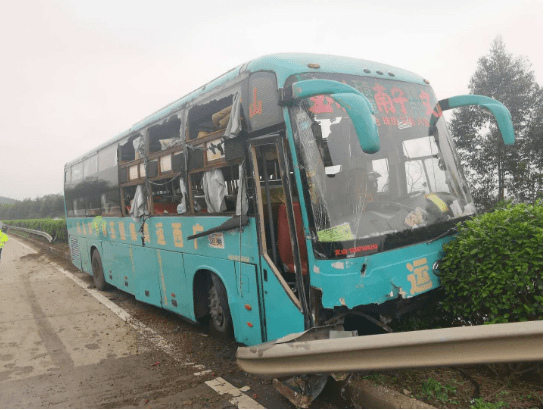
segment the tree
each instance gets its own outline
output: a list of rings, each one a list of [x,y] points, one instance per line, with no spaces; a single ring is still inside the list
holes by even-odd
[[[39,198],[33,199],[27,198],[22,201],[17,200],[14,204],[0,204],[0,220],[30,219],[45,218],[64,217],[65,213],[64,204],[64,196],[61,194],[51,194]]]
[[[537,84],[529,62],[524,57],[515,57],[506,50],[502,37],[498,37],[493,41],[489,55],[479,58],[477,69],[469,83],[469,93],[488,96],[502,102],[511,113],[516,139],[515,146],[505,146],[495,120],[477,107],[473,106],[460,108],[453,114],[450,127],[476,203],[479,208],[488,209],[498,202],[508,197],[517,202],[533,202],[542,195],[542,87]]]

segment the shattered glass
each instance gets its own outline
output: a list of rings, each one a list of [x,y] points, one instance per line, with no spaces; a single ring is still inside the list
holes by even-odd
[[[236,215],[240,216],[241,215],[246,215],[248,210],[247,190],[246,175],[244,163],[239,165],[239,175],[238,190],[236,200]]]
[[[187,210],[186,198],[188,194],[187,191],[183,177],[180,177],[179,181],[180,183],[181,203],[177,206],[177,213],[180,214],[184,214],[188,211]]]
[[[321,95],[302,100],[290,108],[291,121],[308,195],[315,228],[314,242],[335,243],[352,241],[353,254],[365,247],[355,247],[357,241],[381,243],[379,239],[402,232],[427,227],[473,214],[475,210],[465,182],[459,168],[445,122],[436,106],[434,95],[429,87],[367,77],[354,82],[350,83],[364,93],[373,105],[380,136],[381,151],[369,155],[362,151],[350,117],[331,96]],[[430,119],[433,115],[439,117],[436,127],[430,126]]]

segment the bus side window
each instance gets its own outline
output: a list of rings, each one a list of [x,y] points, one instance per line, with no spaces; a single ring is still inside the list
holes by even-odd
[[[224,135],[232,113],[243,116],[238,108],[240,92],[237,88],[218,96],[217,99],[211,99],[204,103],[195,105],[189,109],[187,119],[188,126],[186,131],[187,141],[188,174],[187,179],[189,195],[190,211],[194,213],[219,214],[235,214],[239,179],[239,166],[244,158],[238,157],[228,160],[226,153]],[[241,132],[240,128],[244,125],[238,125],[236,135]]]
[[[74,214],[73,201],[69,200],[67,193],[66,195],[67,190],[65,190],[66,203],[66,207],[67,217],[72,217],[76,216]]]
[[[158,215],[169,215],[177,213],[177,207],[181,202],[180,179],[176,177],[162,181],[161,180],[159,185],[150,184],[153,200],[153,214]]]
[[[163,151],[181,144],[181,132],[180,134],[181,121],[178,115],[172,115],[168,120],[161,124],[157,124],[150,127],[148,129],[149,150],[148,154]]]
[[[84,197],[80,197],[73,200],[74,216],[79,217],[84,217],[86,213],[85,203],[85,199]]]
[[[127,140],[119,145],[119,162],[121,163],[138,159],[142,157],[144,142],[143,136],[139,134],[132,136]]]
[[[215,214],[219,213],[228,214],[232,214],[236,212],[236,200],[239,182],[239,169],[238,165],[232,165],[200,172],[192,173],[191,175],[193,207],[195,213],[204,213]]]
[[[205,104],[195,106],[190,110],[188,118],[189,122],[189,127],[187,132],[187,136],[189,141],[207,137],[212,134],[216,134],[220,137],[222,133],[220,131],[225,129],[229,121],[233,102],[234,94],[233,94],[218,100],[213,100]]]
[[[135,195],[136,187],[136,185],[131,185],[133,186],[128,186],[121,189],[124,201],[124,207],[123,212],[122,212],[124,216],[128,216],[130,213],[130,211],[133,199]],[[107,198],[103,194],[103,198],[106,204],[107,204]]]

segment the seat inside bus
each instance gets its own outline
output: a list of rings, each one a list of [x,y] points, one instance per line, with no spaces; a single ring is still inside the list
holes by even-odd
[[[283,201],[279,207],[278,214],[277,237],[278,235],[278,247],[280,258],[287,271],[294,273],[295,269],[294,257],[291,242],[286,204]],[[308,274],[308,258],[307,249],[305,245],[300,205],[298,202],[293,202],[293,208],[296,228],[299,252],[301,259],[301,268],[303,276]]]
[[[275,246],[278,254],[277,266],[284,271],[285,280],[289,283],[294,282],[295,265],[289,230],[289,226],[284,187],[281,180],[276,148],[268,147],[263,147],[258,154],[260,158],[259,165],[259,172],[261,176],[261,192],[263,200],[263,207],[265,226],[265,230],[268,244],[268,248]],[[302,220],[300,206],[299,202],[294,202],[293,206],[299,250],[302,265],[301,269],[304,276],[308,271],[308,257],[304,239]],[[268,249],[269,255],[274,255],[274,250]],[[264,164],[266,164],[266,172],[264,169]],[[265,176],[267,181],[262,180]],[[273,227],[269,227],[271,222]],[[271,216],[272,222],[269,221]]]
[[[231,95],[217,100],[213,100],[207,103],[200,105],[196,105],[189,111],[188,118],[189,127],[187,131],[187,138],[189,141],[208,136],[210,134],[220,130],[224,130],[227,125],[230,118],[230,114],[232,109],[233,96]]]

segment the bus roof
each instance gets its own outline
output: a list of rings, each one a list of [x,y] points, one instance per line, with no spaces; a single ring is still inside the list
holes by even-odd
[[[355,58],[329,55],[296,53],[282,53],[263,56],[251,61],[247,65],[248,72],[267,71],[274,71],[278,78],[278,83],[281,88],[288,77],[294,74],[310,72],[325,72],[380,77],[394,78],[401,81],[412,82],[422,82],[424,78],[408,71],[384,64]],[[309,64],[319,64],[319,69],[309,68]],[[382,74],[378,73],[381,70]]]
[[[76,163],[106,147],[122,140],[132,134],[170,115],[179,110],[185,105],[201,95],[234,79],[240,75],[262,71],[270,71],[276,74],[279,87],[283,87],[286,80],[292,75],[311,72],[336,73],[394,79],[401,81],[415,83],[423,83],[424,79],[417,74],[388,65],[355,58],[316,54],[298,53],[280,53],[260,57],[238,66],[159,110],[135,124],[128,129],[83,155],[65,164],[65,167]],[[309,68],[310,64],[317,64],[320,68]]]

